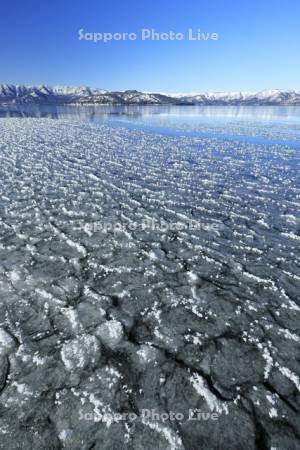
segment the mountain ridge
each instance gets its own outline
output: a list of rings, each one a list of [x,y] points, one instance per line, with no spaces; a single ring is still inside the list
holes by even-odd
[[[7,84],[2,84],[0,87],[0,105],[19,104],[49,104],[62,105],[66,104],[87,105],[116,104],[131,105],[164,105],[168,104],[183,105],[287,105],[300,105],[300,91],[294,90],[267,90],[255,92],[236,91],[222,92],[203,92],[188,94],[181,94],[141,92],[136,90],[116,91],[111,91],[83,86],[76,87],[72,86],[49,86],[45,85],[37,86],[31,86]]]

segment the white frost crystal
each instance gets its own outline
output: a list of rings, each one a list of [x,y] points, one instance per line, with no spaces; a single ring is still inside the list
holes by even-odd
[[[15,347],[15,343],[14,340],[4,329],[0,328],[0,356],[9,354],[13,349]]]
[[[110,320],[100,325],[96,330],[96,336],[107,346],[111,348],[115,348],[122,340],[124,336],[123,326],[122,325],[119,321],[115,320]]]
[[[98,341],[94,336],[88,335],[84,335],[64,344],[61,350],[61,357],[64,364],[67,370],[71,371],[85,368],[89,366],[93,367],[97,362],[101,354],[100,345]]]
[[[140,363],[144,364],[156,362],[159,357],[159,351],[149,345],[143,344],[143,346],[142,344],[137,352],[137,353]]]

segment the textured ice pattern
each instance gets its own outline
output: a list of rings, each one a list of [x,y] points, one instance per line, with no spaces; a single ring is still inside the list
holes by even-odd
[[[298,449],[300,445],[299,415],[300,403],[300,300],[299,296],[300,216],[299,150],[283,146],[268,146],[209,139],[178,138],[76,122],[28,119],[1,119],[0,124],[0,230],[0,449],[65,449],[72,450],[159,449],[215,450],[226,449]],[[142,416],[143,409],[184,414],[183,420],[153,421]],[[181,229],[133,228],[147,219],[185,224]],[[218,420],[188,420],[189,409],[218,414]],[[137,420],[101,420],[100,413],[136,413]],[[188,227],[192,220],[200,224],[200,228]],[[118,229],[98,226],[118,223]]]

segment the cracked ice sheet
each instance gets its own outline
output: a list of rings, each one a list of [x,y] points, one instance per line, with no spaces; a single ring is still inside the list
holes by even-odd
[[[150,423],[97,425],[78,421],[80,407],[92,412],[96,402],[113,412],[131,407],[135,412],[147,407],[177,412],[193,408],[221,413],[215,431],[227,442],[241,434],[243,448],[253,448],[262,428],[269,446],[298,446],[296,416],[299,406],[299,223],[299,151],[283,146],[268,146],[207,139],[174,138],[125,129],[63,121],[24,119],[1,119],[0,170],[1,182],[0,227],[1,231],[0,252],[0,362],[0,403],[5,410],[0,429],[8,448],[14,438],[26,448],[45,448],[50,435],[57,449],[62,441],[65,448],[84,448],[102,439],[117,446],[115,439],[146,448],[150,445],[192,448],[200,443],[214,449],[213,434],[204,440],[206,424],[197,423],[191,434],[188,422],[151,425],[151,439],[147,441]],[[120,337],[113,348],[107,348],[96,329],[117,321]],[[171,224],[177,221],[187,225],[179,229],[153,229],[131,226],[149,218]],[[76,369],[76,347],[70,354],[71,374],[64,364],[64,349],[85,343],[79,351],[82,364]],[[24,434],[21,423],[26,417],[33,430]],[[106,366],[120,376],[104,376]],[[191,219],[202,225],[199,229],[188,227]],[[178,388],[184,393],[180,405],[176,401]],[[29,416],[33,408],[41,423]],[[255,417],[245,407],[246,403],[255,409]],[[96,345],[88,346],[98,338],[101,352]],[[267,401],[274,395],[274,404]],[[71,395],[75,386],[77,395]]]

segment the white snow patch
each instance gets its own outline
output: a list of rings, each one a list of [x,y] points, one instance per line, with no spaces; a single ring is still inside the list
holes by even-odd
[[[209,408],[212,412],[215,411],[221,414],[221,413],[225,412],[225,415],[229,413],[228,409],[228,405],[226,403],[222,404],[217,398],[210,390],[207,385],[204,379],[204,378],[197,374],[194,374],[190,379],[191,382],[194,388],[199,395],[204,398]]]

